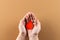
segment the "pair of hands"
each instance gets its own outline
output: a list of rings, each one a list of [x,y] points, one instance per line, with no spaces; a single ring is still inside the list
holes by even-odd
[[[28,12],[23,18],[22,20],[21,18],[18,28],[19,26],[19,34],[17,38],[17,40],[19,36],[20,37],[19,40],[22,38],[24,39],[22,40],[24,40],[28,33],[29,40],[38,40],[38,33],[39,33],[41,29],[41,25],[39,21],[34,15],[32,12]],[[26,28],[26,24],[30,19],[32,21],[34,26],[32,30],[31,28],[31,30]],[[35,38],[34,39],[34,37],[35,37]]]

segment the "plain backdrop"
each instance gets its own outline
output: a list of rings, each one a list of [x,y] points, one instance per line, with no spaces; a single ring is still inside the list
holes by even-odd
[[[19,32],[18,30],[18,26],[20,19],[22,19],[25,14],[30,11],[34,12],[34,13],[39,20],[40,20],[42,28],[41,32],[39,34],[39,39],[42,40],[60,40],[60,0],[0,0],[0,40],[16,40],[16,38]]]

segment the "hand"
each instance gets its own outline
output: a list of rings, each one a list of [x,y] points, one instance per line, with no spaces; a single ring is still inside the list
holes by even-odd
[[[38,19],[33,14],[32,12],[29,12],[30,14],[29,15],[32,15],[32,18],[30,18],[33,23],[34,26],[32,30],[28,30],[28,36],[29,36],[29,40],[39,40],[39,38],[38,38],[38,33],[40,32],[41,29],[41,25]],[[30,21],[28,20],[28,21]],[[33,18],[33,19],[32,18]]]
[[[29,14],[27,14],[22,18],[24,19],[21,19],[18,27],[19,29],[19,34],[16,40],[25,40],[25,37],[27,32],[25,26],[25,18],[27,21],[27,15]]]

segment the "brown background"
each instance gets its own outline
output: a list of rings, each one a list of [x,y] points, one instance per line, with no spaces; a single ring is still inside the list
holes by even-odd
[[[0,0],[0,40],[15,40],[18,34],[18,24],[21,18],[29,11],[30,11],[34,12],[36,16],[40,21],[42,25],[42,29],[39,35],[39,39],[42,40],[60,40],[60,0]]]

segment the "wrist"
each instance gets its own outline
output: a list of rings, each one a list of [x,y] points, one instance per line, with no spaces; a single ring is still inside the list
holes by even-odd
[[[32,30],[28,30],[28,32],[29,40],[39,40],[38,37],[38,33],[32,33]]]
[[[29,35],[29,40],[39,40],[38,35],[31,35],[30,37]]]
[[[19,34],[16,40],[25,40],[25,35],[20,33]]]

